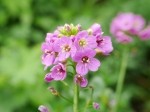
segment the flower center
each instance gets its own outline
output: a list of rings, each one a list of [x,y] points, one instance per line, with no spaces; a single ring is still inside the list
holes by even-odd
[[[45,50],[45,54],[50,55],[48,54],[53,55],[54,53],[54,52],[49,50]]]
[[[82,59],[83,64],[84,63],[88,63],[89,62],[89,58],[86,56],[85,55]]]
[[[69,45],[65,45],[64,47],[63,45],[63,49],[65,52],[69,52],[71,49]]]
[[[58,54],[58,52],[54,52],[56,58],[57,57],[58,57],[59,52]]]
[[[98,45],[102,43],[104,40],[105,39],[99,39],[96,41]]]
[[[78,75],[77,78],[77,83],[81,83],[83,79],[81,75]]]
[[[87,41],[84,39],[80,39],[79,41],[79,45],[83,47],[87,45]]]
[[[63,73],[64,71],[61,67],[59,68],[57,68],[57,70],[59,73]]]

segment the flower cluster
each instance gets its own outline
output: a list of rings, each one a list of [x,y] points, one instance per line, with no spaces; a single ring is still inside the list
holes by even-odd
[[[145,27],[145,22],[144,18],[139,15],[136,15],[132,13],[121,13],[117,15],[118,16],[114,18],[111,24],[111,30],[110,28],[111,33],[115,36],[118,42],[125,43],[129,43],[133,41],[132,36],[136,36],[141,37],[139,38],[143,40],[148,39],[150,39],[150,26]]]
[[[67,75],[67,70],[66,72],[67,66],[67,61],[70,60],[74,65],[76,70],[76,74],[74,75],[74,79],[75,83],[77,83],[82,87],[86,87],[88,82],[85,76],[88,72],[89,71],[97,71],[100,66],[100,61],[96,58],[95,57],[97,53],[101,53],[104,55],[108,55],[113,49],[111,39],[109,36],[103,36],[103,33],[100,25],[96,23],[95,23],[87,30],[82,30],[81,26],[79,25],[74,26],[73,24],[66,24],[63,26],[58,27],[53,33],[47,33],[45,41],[42,45],[42,53],[43,51],[42,60],[42,64],[45,65],[45,69],[47,69],[50,65],[51,67],[50,73],[46,74],[45,79],[48,83],[49,82],[53,80],[59,81],[57,80],[63,80],[65,79]]]

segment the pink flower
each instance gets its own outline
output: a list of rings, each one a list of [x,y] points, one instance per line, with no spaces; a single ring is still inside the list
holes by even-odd
[[[53,33],[47,33],[45,40],[45,41],[49,43],[54,43],[57,39],[58,41],[58,36],[57,38],[58,35]]]
[[[133,41],[132,37],[131,37],[123,32],[120,31],[116,33],[116,40],[121,43],[129,43]]]
[[[103,33],[101,29],[101,26],[99,24],[95,23],[90,27],[89,32],[90,33],[93,33],[91,34],[95,36],[99,34],[102,35]],[[92,32],[90,32],[90,31],[91,31]]]
[[[121,13],[117,15],[118,16],[114,18],[111,25],[111,33],[114,34],[118,31],[128,31],[132,28],[133,24],[134,20],[133,22],[134,18],[133,20],[134,15],[131,13]]]
[[[75,83],[79,84],[81,87],[86,87],[88,83],[88,80],[82,76],[78,74],[77,75],[76,74],[74,79]]]
[[[145,22],[144,18],[139,15],[134,15],[134,18],[132,19],[134,19],[132,28],[131,28],[129,32],[132,34],[137,35],[139,32],[140,31],[144,28]]]
[[[46,82],[50,82],[54,80],[51,76],[51,73],[49,73],[45,75],[45,78],[44,78]]]
[[[96,42],[96,38],[94,36],[90,35],[89,35],[87,31],[82,31],[78,33],[75,37],[75,41],[74,42],[77,49],[78,50],[83,50],[87,48],[92,48],[90,49],[95,48],[96,48],[96,44],[97,46]]]
[[[49,112],[48,108],[42,105],[40,105],[38,109],[40,112]]]
[[[138,35],[140,31],[144,28],[145,22],[145,20],[140,15],[136,15],[131,13],[121,13],[117,15],[118,16],[114,18],[111,24],[111,28],[110,29],[111,33],[115,36],[118,42],[124,43],[128,43],[132,42],[132,37],[130,36],[133,36]]]
[[[139,32],[139,34],[138,34],[141,39],[144,40],[150,39],[150,25],[146,27],[146,28]]]
[[[55,63],[57,59],[56,60],[57,56],[57,55],[59,51],[59,47],[55,44],[50,44],[47,42],[46,42],[42,44],[42,50],[44,54],[42,56],[42,64],[46,65],[45,66],[46,69],[48,66],[50,66]]]
[[[100,108],[98,103],[94,102],[93,103],[93,108],[97,110]]]
[[[108,55],[111,51],[112,53],[113,49],[111,39],[109,36],[102,36],[104,37],[97,36],[97,42],[96,40],[97,44],[97,49],[102,53],[105,55]]]
[[[45,76],[45,80],[48,82],[52,81],[53,80],[64,80],[66,77],[66,68],[63,64],[59,63],[58,64],[54,66],[51,68],[51,72]]]
[[[76,48],[73,44],[72,40],[70,38],[66,37],[62,37],[59,42],[60,47],[60,51],[58,56],[59,60],[59,61],[63,61],[68,58],[70,57],[68,56],[74,56],[74,55],[76,52]]]
[[[77,62],[76,69],[76,71],[78,74],[85,75],[88,73],[88,70],[93,71],[97,71],[100,65],[100,63],[98,59],[94,58],[94,57],[96,54],[97,53],[93,50],[89,49],[85,49],[84,51],[78,51],[73,58],[74,61]]]

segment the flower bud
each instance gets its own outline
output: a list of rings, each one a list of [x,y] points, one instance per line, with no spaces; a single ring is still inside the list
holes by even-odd
[[[48,88],[52,94],[56,96],[59,95],[58,91],[53,88],[54,87],[50,87]]]
[[[93,108],[97,110],[99,109],[99,104],[95,102],[93,102]]]
[[[48,108],[42,105],[40,105],[38,109],[40,112],[49,112]]]

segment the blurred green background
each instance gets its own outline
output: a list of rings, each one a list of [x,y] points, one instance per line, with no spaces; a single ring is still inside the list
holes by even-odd
[[[47,88],[50,86],[54,87],[64,95],[71,99],[73,95],[73,79],[69,75],[65,81],[69,83],[69,86],[65,86],[60,82],[54,82],[47,84],[44,81],[44,75],[49,71],[44,71],[41,62],[41,44],[44,40],[47,32],[52,32],[58,26],[66,23],[81,24],[85,29],[89,27],[95,22],[100,23],[104,32],[104,35],[111,35],[109,29],[112,18],[116,16],[117,13],[122,12],[131,12],[142,15],[148,23],[150,20],[150,0],[0,0],[0,112],[37,112],[38,106],[42,104],[48,106],[52,112],[72,112],[72,106],[67,102],[59,98],[52,95]],[[119,112],[150,112],[150,40],[146,41],[138,41],[131,49],[126,78],[120,105]],[[98,72],[93,73],[91,72],[88,76],[89,82],[94,88],[94,100],[100,104],[101,112],[111,112],[111,109],[114,103],[114,93],[118,75],[121,59],[121,52],[122,54],[121,46],[113,40],[114,51],[111,55],[105,58],[103,57],[99,57],[102,64]],[[82,108],[89,96],[90,90],[86,89],[82,89],[81,94],[80,107]],[[91,109],[89,112],[96,112]]]

